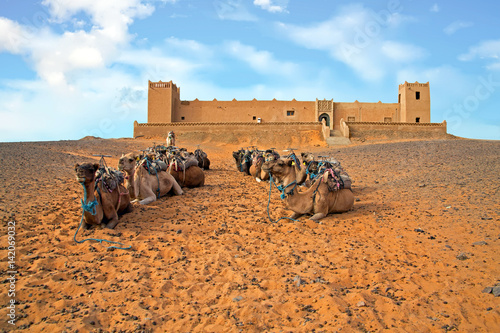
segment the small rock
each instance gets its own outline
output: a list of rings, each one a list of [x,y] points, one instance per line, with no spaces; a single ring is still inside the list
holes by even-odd
[[[362,201],[358,198],[356,198],[355,201],[357,202]]]
[[[420,228],[417,228],[413,230],[416,232],[422,233],[426,233],[425,232],[424,230]]]
[[[459,254],[456,258],[459,260],[465,260],[470,259],[470,258],[469,254],[463,252]]]
[[[242,296],[238,296],[234,298],[233,299],[234,302],[238,302],[242,300],[244,298]]]
[[[492,220],[492,218],[490,217],[481,217],[482,220]]]
[[[482,292],[485,293],[491,293],[493,289],[493,287],[487,287],[485,288],[484,288]]]
[[[427,185],[425,184],[420,184],[417,186],[421,187],[425,187]]]
[[[471,245],[477,246],[475,245],[487,245],[489,244],[485,241],[477,241],[479,242],[475,242]]]
[[[176,231],[177,234],[181,234],[182,232],[182,230],[180,229]]]
[[[303,284],[303,282],[301,278],[300,279],[300,275],[299,277],[298,275],[294,277],[293,282],[295,282],[298,288],[299,287],[300,287],[301,284]]]
[[[494,308],[491,307],[489,307],[485,309],[487,310],[485,311],[490,311]]]
[[[492,292],[495,297],[499,297],[500,295],[500,286],[496,286],[492,288]]]
[[[363,301],[361,301],[357,303],[358,308],[359,307],[363,307],[366,306],[366,303]]]

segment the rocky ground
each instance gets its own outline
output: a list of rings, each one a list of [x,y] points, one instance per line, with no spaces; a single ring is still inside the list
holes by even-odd
[[[312,144],[296,147],[300,150],[337,157],[354,181],[353,190],[356,200],[353,211],[326,217],[319,225],[303,217],[297,222],[283,220],[271,224],[267,211],[269,183],[260,183],[236,170],[230,153],[240,146],[204,143],[202,147],[209,155],[213,168],[206,172],[206,186],[185,191],[185,195],[165,197],[147,206],[135,206],[133,211],[123,216],[115,230],[97,229],[79,231],[76,239],[97,238],[118,241],[131,246],[130,250],[110,250],[93,240],[78,245],[73,238],[80,221],[82,189],[74,177],[73,164],[99,160],[91,154],[109,154],[108,165],[116,167],[120,154],[152,146],[152,141],[127,139],[113,140],[88,139],[76,141],[0,144],[0,216],[2,223],[0,242],[3,260],[0,296],[0,330],[38,332],[75,331],[234,332],[240,331],[361,332],[500,332],[500,298],[493,295],[500,280],[500,196],[499,192],[500,142],[455,139],[354,145],[349,147],[329,148]],[[7,270],[9,221],[15,221],[16,265],[15,297],[8,297],[10,282]],[[269,213],[273,220],[291,214],[282,205],[277,192],[272,192]],[[8,324],[9,302],[15,298],[15,326]],[[183,145],[193,151],[196,147],[192,141]]]

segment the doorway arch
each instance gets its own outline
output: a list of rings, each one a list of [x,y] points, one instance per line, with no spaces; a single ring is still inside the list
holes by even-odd
[[[324,113],[319,116],[319,120],[320,122],[324,119],[325,119],[326,125],[326,126],[330,127],[330,116],[326,113]]]

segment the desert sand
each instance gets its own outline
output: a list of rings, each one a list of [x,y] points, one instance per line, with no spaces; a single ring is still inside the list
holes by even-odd
[[[0,293],[0,331],[65,332],[336,332],[500,332],[500,298],[486,292],[500,282],[500,142],[457,139],[356,144],[345,147],[327,147],[320,142],[293,142],[298,150],[336,157],[353,179],[354,207],[350,212],[330,215],[317,224],[304,216],[297,222],[283,220],[273,224],[268,217],[269,182],[260,183],[236,170],[230,152],[252,142],[225,144],[204,141],[201,146],[211,159],[212,169],[206,172],[205,187],[186,190],[184,196],[168,196],[146,206],[135,206],[132,212],[122,216],[116,229],[80,229],[76,239],[96,238],[122,242],[131,250],[109,249],[93,240],[77,244],[73,237],[80,222],[83,191],[74,176],[74,164],[99,160],[91,154],[109,154],[108,165],[115,167],[121,154],[149,147],[156,140],[137,139],[89,140],[0,144],[0,201],[2,265],[2,287]],[[15,297],[8,297],[7,250],[9,220],[16,223],[16,267]],[[273,220],[289,215],[275,189],[271,194],[269,214]],[[11,298],[16,300],[16,326],[8,323],[8,305]],[[193,151],[197,142],[181,135],[176,143]],[[258,141],[259,148],[276,147],[280,153],[286,146]]]

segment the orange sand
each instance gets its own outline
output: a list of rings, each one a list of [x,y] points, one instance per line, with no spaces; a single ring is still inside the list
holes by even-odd
[[[284,220],[270,224],[266,210],[270,183],[260,183],[236,170],[230,153],[240,146],[216,144],[205,141],[202,145],[214,167],[206,173],[206,187],[185,190],[185,195],[165,197],[147,206],[135,206],[134,211],[123,216],[115,230],[97,229],[79,231],[78,238],[104,238],[132,245],[132,250],[108,250],[97,242],[75,243],[73,236],[80,221],[82,189],[74,177],[73,164],[98,160],[90,154],[99,153],[114,155],[106,161],[115,168],[120,154],[149,147],[154,140],[102,140],[98,139],[41,143],[0,143],[1,159],[0,216],[3,222],[0,237],[3,261],[0,297],[0,329],[4,331],[55,332],[119,331],[226,332],[294,331],[299,332],[446,332],[500,332],[500,299],[481,291],[498,283],[500,278],[499,142],[466,140],[443,140],[354,145],[349,147],[328,148],[319,142],[296,142],[300,151],[326,152],[337,158],[354,180],[353,191],[357,199],[352,211],[327,217],[318,224],[303,217],[297,222]],[[7,221],[16,221],[17,280],[16,285],[16,327],[8,324],[7,227]],[[274,190],[270,203],[272,219],[289,215]],[[194,151],[195,142],[179,143]],[[272,147],[273,143],[260,141],[260,148]]]

